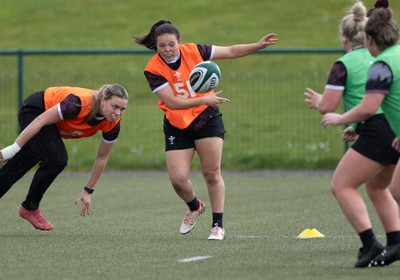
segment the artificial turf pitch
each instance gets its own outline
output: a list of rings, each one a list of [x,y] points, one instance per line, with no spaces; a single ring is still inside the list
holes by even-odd
[[[18,182],[0,201],[0,256],[1,279],[192,279],[360,279],[365,280],[378,278],[397,279],[400,271],[400,261],[386,268],[354,269],[353,265],[360,243],[358,237],[345,219],[329,189],[330,173],[273,173],[261,172],[239,173],[225,173],[226,199],[224,222],[226,237],[224,241],[207,241],[211,225],[211,211],[206,188],[201,176],[194,174],[192,178],[198,197],[206,202],[206,211],[200,218],[193,232],[185,236],[179,235],[179,227],[186,209],[171,187],[165,173],[108,173],[100,179],[92,198],[93,211],[90,217],[79,217],[79,207],[73,203],[87,180],[87,176],[65,173],[56,180],[43,199],[41,209],[46,218],[54,224],[55,229],[49,232],[36,231],[29,223],[18,216],[19,204],[25,197],[31,176],[27,176]],[[370,203],[368,203],[375,231],[382,242],[386,242],[385,235]],[[303,230],[314,227],[326,237],[321,238],[301,239],[297,237]]]

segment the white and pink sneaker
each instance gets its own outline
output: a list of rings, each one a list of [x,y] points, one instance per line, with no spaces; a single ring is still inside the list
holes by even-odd
[[[209,235],[208,240],[222,240],[224,239],[225,231],[223,227],[222,227],[214,226],[216,227],[212,227],[210,237]]]

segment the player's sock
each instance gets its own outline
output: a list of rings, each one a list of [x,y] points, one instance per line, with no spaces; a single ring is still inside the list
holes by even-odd
[[[392,246],[400,243],[400,231],[393,231],[395,232],[390,232],[386,233],[387,239],[387,246]]]
[[[214,213],[213,211],[213,218],[212,227],[223,227],[223,213]]]
[[[198,210],[199,206],[199,202],[197,198],[195,197],[193,200],[187,203],[186,203],[191,211],[195,211]]]
[[[370,248],[376,239],[375,235],[372,229],[373,228],[371,228],[359,233],[359,236],[361,240],[362,244],[364,248]]]

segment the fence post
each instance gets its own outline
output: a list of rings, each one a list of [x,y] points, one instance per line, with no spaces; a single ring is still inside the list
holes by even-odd
[[[23,78],[24,64],[24,57],[23,52],[24,51],[20,50],[18,52],[18,87],[17,85],[18,91],[18,112],[21,105],[22,105],[23,99],[23,82],[24,76]]]

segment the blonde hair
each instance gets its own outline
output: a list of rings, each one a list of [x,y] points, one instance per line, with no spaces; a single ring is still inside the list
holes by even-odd
[[[94,119],[99,112],[100,110],[101,98],[104,98],[106,100],[110,99],[115,96],[119,98],[121,98],[125,100],[128,100],[128,93],[121,85],[117,84],[105,84],[93,93],[93,96],[91,100],[87,105],[91,105],[92,106],[87,117],[86,116],[86,121],[90,121]]]
[[[357,1],[349,10],[347,15],[342,19],[340,26],[340,31],[343,36],[347,38],[349,43],[351,47],[355,47],[360,45],[364,46],[365,28],[366,24],[368,20],[367,16],[367,9],[361,1]]]

